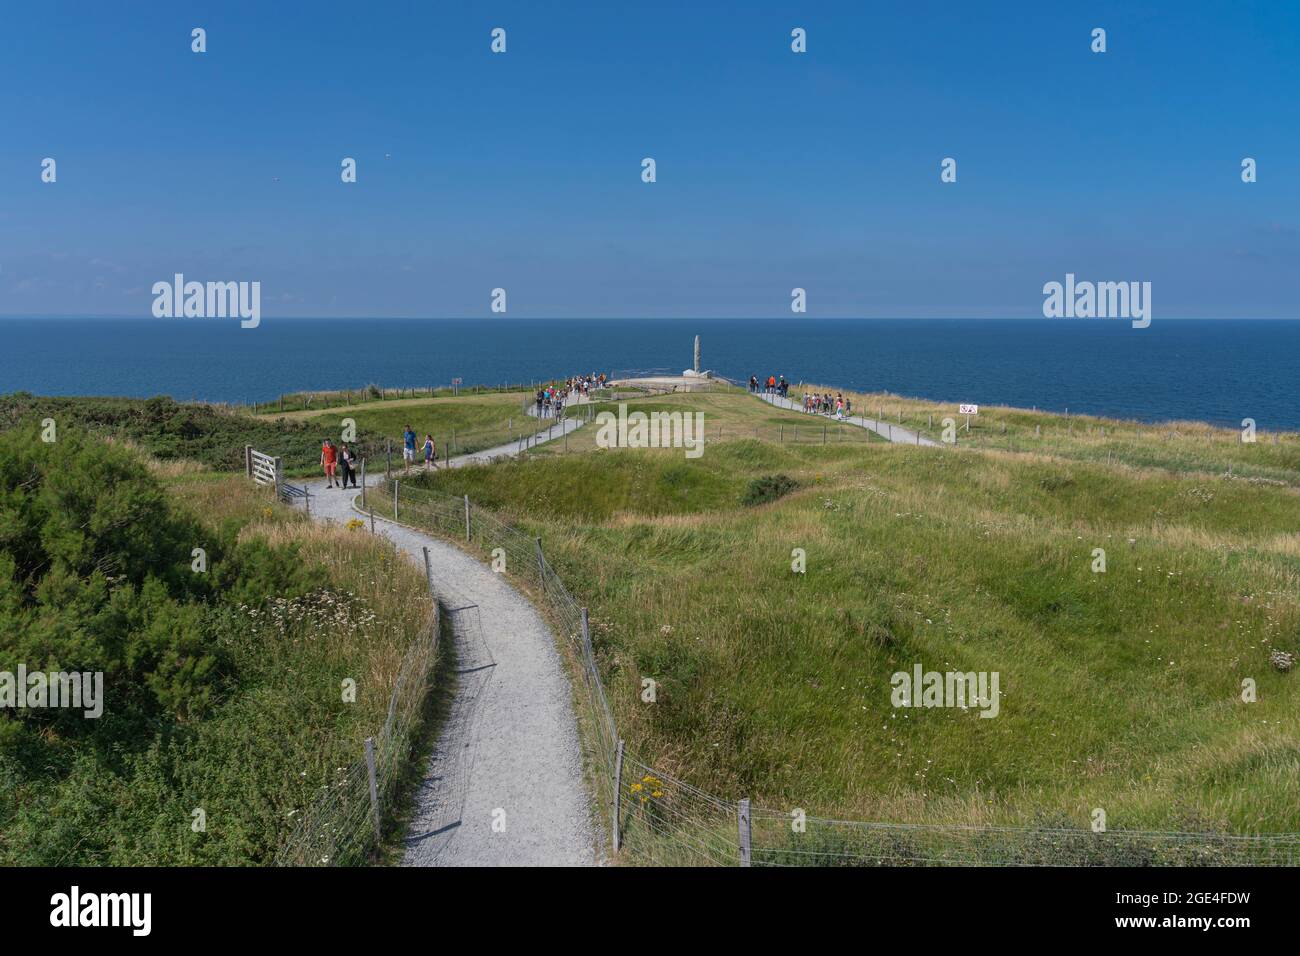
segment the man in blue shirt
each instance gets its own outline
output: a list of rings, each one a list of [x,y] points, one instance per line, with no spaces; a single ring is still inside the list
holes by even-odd
[[[403,447],[404,471],[408,471],[415,458],[417,435],[408,423],[403,434]]]

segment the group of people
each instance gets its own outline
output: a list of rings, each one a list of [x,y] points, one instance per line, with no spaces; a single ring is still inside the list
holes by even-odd
[[[844,397],[842,393],[812,393],[804,392],[802,408],[806,413],[833,416],[839,421],[851,415],[851,400]],[[773,394],[788,399],[789,384],[784,375],[776,376],[769,375],[765,380],[751,374],[748,386],[750,392],[756,394]]]
[[[570,390],[576,391],[583,396],[587,396],[592,389],[605,388],[607,381],[606,373],[592,373],[583,374],[572,376],[565,381],[565,387]]]
[[[354,452],[346,443],[336,447],[330,438],[325,438],[322,445],[320,462],[327,479],[327,487],[347,488],[350,482],[352,488],[357,488],[357,459]]]
[[[357,488],[358,459],[352,448],[346,442],[336,446],[332,439],[327,438],[322,441],[320,460],[327,482],[326,488]],[[416,461],[418,436],[409,424],[403,428],[403,450],[404,470],[408,471]],[[419,449],[423,454],[425,469],[437,469],[437,447],[432,435],[427,433]]]
[[[538,390],[536,394],[536,413],[539,418],[560,418],[569,395],[569,388],[549,385]]]
[[[535,397],[536,413],[539,418],[560,418],[567,403],[573,394],[583,398],[587,397],[593,389],[600,389],[606,387],[607,377],[604,373],[589,373],[585,375],[571,376],[560,385],[550,384],[538,389]]]
[[[591,390],[606,387],[607,379],[606,373],[593,373],[569,377],[562,385],[548,385],[536,392],[537,415],[541,418],[560,418],[571,393],[586,397]],[[327,437],[322,443],[320,461],[327,480],[327,487],[357,487],[357,458],[347,444],[337,446]],[[404,427],[402,442],[404,470],[408,471],[417,459],[417,454],[422,453],[426,470],[436,470],[438,456],[436,442],[431,434],[427,433],[422,443],[414,429],[409,424]]]
[[[409,424],[404,427],[403,438],[403,451],[404,471],[408,471],[416,459],[418,436]],[[437,451],[436,444],[431,434],[427,433],[420,449],[423,453],[423,457],[426,470],[436,470]]]
[[[789,384],[783,375],[778,377],[770,375],[764,380],[751,374],[749,381],[749,392],[756,394],[774,394],[783,397],[788,397]]]
[[[839,421],[851,415],[851,399],[845,398],[841,393],[837,393],[833,396],[829,393],[805,393],[803,397],[803,410],[811,414],[832,415]]]

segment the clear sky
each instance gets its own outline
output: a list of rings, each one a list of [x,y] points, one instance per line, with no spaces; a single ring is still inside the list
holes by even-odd
[[[488,316],[490,289],[506,287],[510,316],[790,316],[790,289],[807,288],[809,316],[1041,316],[1043,284],[1073,271],[1080,279],[1152,281],[1156,317],[1300,317],[1300,2],[767,3],[585,2],[62,2],[7,4],[0,30],[0,314],[150,315],[152,283],[172,278],[261,281],[264,316]],[[358,183],[340,182],[342,157],[357,159]],[[207,29],[208,53],[191,53],[191,28]],[[1242,157],[1258,160],[1258,183],[1241,182]],[[942,158],[957,159],[957,183],[940,183]],[[1092,28],[1107,29],[1107,53],[1090,52]],[[57,159],[57,183],[40,182],[42,158]],[[808,53],[791,52],[791,29],[806,28]],[[507,30],[507,53],[489,51],[492,28]],[[641,182],[641,160],[655,158],[658,182]]]

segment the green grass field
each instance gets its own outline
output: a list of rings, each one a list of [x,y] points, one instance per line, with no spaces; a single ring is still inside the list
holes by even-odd
[[[1157,468],[1105,463],[1083,436],[1056,455],[972,448],[926,449],[861,440],[779,441],[788,417],[743,393],[718,393],[633,400],[631,407],[705,410],[709,439],[704,456],[688,461],[680,450],[597,450],[592,426],[519,462],[459,470],[420,481],[494,511],[541,538],[571,591],[592,608],[593,638],[619,726],[632,751],[688,782],[724,797],[838,817],[905,822],[1028,823],[1048,819],[1087,828],[1093,808],[1105,808],[1110,827],[1260,832],[1300,830],[1300,696],[1296,675],[1272,667],[1270,651],[1300,652],[1300,444],[1294,434],[1244,447],[1205,425],[1160,441]],[[926,669],[998,672],[1002,696],[998,717],[982,720],[977,710],[893,708],[890,676],[920,664]],[[777,474],[794,479],[794,491],[757,508],[743,503],[753,481]],[[1047,431],[1053,417],[1017,411],[1009,428]],[[642,679],[658,682],[657,702],[641,702]],[[791,571],[795,548],[806,552],[806,573]],[[1105,549],[1106,572],[1093,572],[1096,548]],[[1256,702],[1241,699],[1247,678],[1256,685]]]
[[[968,419],[958,413],[958,403],[906,398],[887,393],[857,393],[826,386],[800,384],[789,389],[791,398],[799,402],[804,391],[842,393],[852,399],[855,413],[900,424],[937,441],[943,440],[944,418],[951,418],[956,446],[1044,454],[1059,457],[1181,472],[1225,473],[1231,468],[1234,475],[1281,481],[1295,486],[1300,468],[1300,434],[1270,429],[1267,422],[1257,422],[1254,442],[1242,441],[1243,429],[1214,427],[1201,422],[1178,421],[1154,424],[1074,414],[1055,413],[996,406],[981,406],[979,414]]]
[[[750,796],[757,806],[847,819],[964,824],[1088,824],[1092,810],[1104,807],[1111,827],[1255,833],[1300,830],[1299,678],[1270,664],[1271,651],[1300,652],[1300,435],[1267,431],[1245,444],[1239,431],[1186,422],[1159,426],[986,407],[952,448],[897,447],[861,429],[769,406],[737,389],[627,399],[629,410],[705,413],[703,457],[688,459],[682,450],[598,449],[594,422],[515,461],[410,478],[447,494],[462,495],[544,540],[547,555],[592,615],[593,639],[619,727],[631,751],[665,772],[727,799]],[[318,537],[253,497],[244,483],[212,472],[239,467],[228,450],[250,442],[283,453],[291,473],[312,471],[318,439],[353,417],[361,445],[374,455],[409,422],[420,435],[432,430],[445,457],[455,427],[459,452],[505,443],[538,423],[521,415],[522,393],[397,398],[358,407],[254,417],[224,409],[156,400],[7,398],[0,405],[8,429],[34,429],[45,414],[57,419],[62,435],[107,437],[138,452],[187,512],[280,544],[298,542],[343,588],[374,587],[357,562],[375,559],[343,532]],[[891,675],[923,669],[998,672],[1002,697],[997,718],[981,719],[977,710],[893,708]],[[896,421],[938,439],[954,404],[854,395],[855,411]],[[128,776],[114,786],[123,828],[139,814],[189,796],[126,797],[134,785]],[[233,860],[250,851],[232,842],[193,856],[170,836],[151,851],[156,859]],[[281,679],[250,658],[241,665],[251,687]],[[391,647],[339,647],[358,662],[378,652],[393,667]],[[40,843],[48,860],[76,828],[64,827]],[[54,804],[25,816],[21,825],[37,833]],[[252,733],[235,708],[220,733]],[[230,806],[243,788],[265,784],[230,777]],[[659,685],[655,704],[640,700],[645,677]],[[1106,571],[1093,572],[1096,548],[1105,549]],[[805,554],[805,573],[791,570],[796,548]],[[1245,680],[1254,681],[1257,701],[1242,701]],[[81,824],[93,808],[67,803]],[[382,591],[358,590],[368,603],[384,600]],[[402,589],[419,589],[418,575],[403,575]],[[530,587],[529,568],[512,570]]]
[[[388,387],[372,383],[358,388],[283,393],[273,401],[241,403],[240,408],[251,414],[275,417],[289,413],[313,414],[322,410],[338,407],[342,408],[424,400],[432,398],[466,396],[499,392],[522,392],[530,388],[534,390],[539,386],[533,383],[499,386],[488,386],[480,384],[467,385],[456,388],[451,386]]]
[[[339,440],[344,418],[355,420],[357,439],[376,451],[383,449],[386,440],[392,440],[395,460],[400,463],[401,437],[406,425],[412,425],[422,443],[426,433],[433,435],[440,460],[448,456],[474,452],[515,441],[522,435],[532,435],[540,423],[523,412],[524,393],[501,392],[451,397],[418,398],[399,401],[376,402],[366,406],[336,409],[323,413],[298,413],[284,416],[287,420],[306,424],[313,432]]]

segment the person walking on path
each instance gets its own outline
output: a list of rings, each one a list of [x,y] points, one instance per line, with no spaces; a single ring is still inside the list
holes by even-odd
[[[408,471],[415,458],[417,435],[408,423],[403,434],[403,449],[404,471]]]
[[[356,487],[355,473],[353,469],[354,456],[345,442],[340,448],[338,454],[338,463],[341,487],[345,489],[349,486],[349,479],[351,479],[352,485]]]
[[[431,435],[426,432],[426,436],[423,447],[425,464],[426,470],[436,470],[436,445]]]
[[[323,468],[329,489],[335,486],[335,479],[337,459],[337,450],[330,439],[326,438],[323,442],[322,446],[320,463]]]

